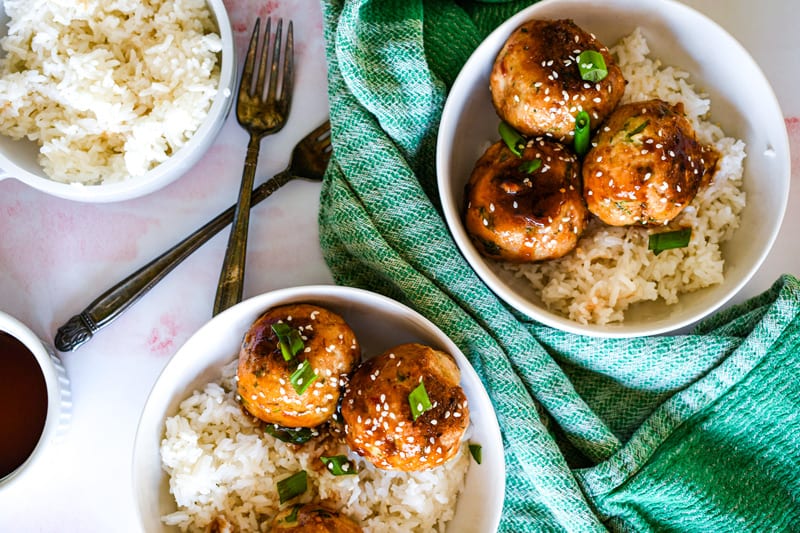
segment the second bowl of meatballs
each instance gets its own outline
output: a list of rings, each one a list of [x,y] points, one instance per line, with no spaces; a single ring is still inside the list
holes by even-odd
[[[208,530],[225,531],[263,530],[288,531],[494,531],[498,526],[504,498],[505,466],[500,432],[491,402],[469,362],[448,337],[422,316],[391,299],[363,290],[334,286],[311,286],[279,290],[251,298],[218,315],[192,336],[168,363],[149,396],[139,424],[134,450],[134,488],[142,525],[146,531]]]
[[[475,50],[450,88],[438,132],[436,157],[438,188],[445,221],[462,255],[484,283],[501,299],[541,324],[578,334],[607,337],[634,337],[685,330],[720,307],[764,291],[773,280],[743,291],[767,256],[777,236],[786,209],[790,177],[790,153],[784,120],[772,89],[755,61],[725,30],[699,12],[673,0],[610,0],[599,4],[586,0],[544,0],[524,9],[499,26]]]

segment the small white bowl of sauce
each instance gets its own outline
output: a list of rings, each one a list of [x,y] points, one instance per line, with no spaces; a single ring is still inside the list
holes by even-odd
[[[63,366],[57,356],[27,327],[18,320],[0,310],[0,402],[4,407],[0,411],[0,425],[3,429],[3,437],[0,441],[0,492],[11,485],[28,470],[50,444],[59,441],[69,427],[71,416],[71,399],[70,384]]]

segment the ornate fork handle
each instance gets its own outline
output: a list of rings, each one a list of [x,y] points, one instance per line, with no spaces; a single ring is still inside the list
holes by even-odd
[[[231,223],[234,217],[235,206],[231,206],[169,250],[135,272],[111,288],[86,307],[82,312],[74,316],[58,329],[54,342],[57,349],[63,352],[73,350],[88,341],[94,333],[109,324],[146,293],[186,258],[221,230]],[[253,190],[249,204],[254,205],[265,199],[289,181],[300,176],[296,176],[288,169],[279,173]]]

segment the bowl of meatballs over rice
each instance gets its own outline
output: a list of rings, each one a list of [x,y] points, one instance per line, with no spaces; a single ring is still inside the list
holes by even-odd
[[[499,427],[491,403],[474,370],[455,345],[436,326],[412,310],[388,298],[363,290],[334,286],[311,286],[278,290],[248,299],[215,317],[188,340],[166,366],[148,397],[136,436],[133,461],[134,492],[142,525],[146,531],[275,531],[366,532],[495,531],[499,522],[505,491],[505,464]]]
[[[436,161],[443,214],[459,249],[482,280],[504,301],[543,324],[575,333],[611,337],[635,337],[681,330],[731,301],[764,261],[779,231],[787,203],[790,178],[790,154],[784,120],[773,91],[756,63],[737,41],[706,16],[672,0],[590,2],[583,0],[545,0],[517,13],[489,35],[468,60],[450,90],[439,128]]]

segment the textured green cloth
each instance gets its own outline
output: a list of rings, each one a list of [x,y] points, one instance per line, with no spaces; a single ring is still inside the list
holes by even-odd
[[[502,428],[507,464],[506,496],[501,531],[735,531],[800,530],[800,284],[791,276],[782,277],[766,294],[705,321],[693,335],[626,340],[603,340],[566,334],[527,320],[505,306],[477,277],[459,253],[440,214],[435,184],[434,146],[440,115],[449,87],[466,59],[488,32],[525,4],[418,1],[323,0],[334,154],[322,190],[319,220],[322,248],[337,283],[374,290],[408,304],[440,326],[466,354],[485,385],[494,404]]]

